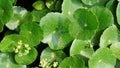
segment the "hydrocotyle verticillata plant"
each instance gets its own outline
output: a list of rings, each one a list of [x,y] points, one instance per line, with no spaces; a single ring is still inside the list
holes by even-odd
[[[120,68],[120,35],[120,17],[120,0],[29,0],[27,3],[29,4],[23,4],[28,0],[19,1],[21,0],[0,0],[0,64],[1,68],[41,68],[39,67],[46,68]]]

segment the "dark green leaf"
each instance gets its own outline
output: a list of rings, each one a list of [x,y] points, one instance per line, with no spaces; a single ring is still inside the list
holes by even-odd
[[[34,62],[37,57],[38,54],[36,49],[32,47],[31,48],[28,52],[27,54],[24,48],[23,51],[24,52],[20,52],[15,55],[15,59],[18,64],[23,64],[28,65]]]
[[[90,40],[95,34],[97,30],[98,26],[98,21],[96,17],[92,12],[87,10],[88,9],[77,9],[74,13],[74,17],[76,21],[76,22],[70,24],[69,31],[71,35],[72,36],[77,39],[84,40]]]
[[[31,45],[35,46],[39,44],[43,38],[43,33],[39,25],[35,23],[23,23],[20,28],[20,35],[23,35],[24,36],[30,41]]]
[[[0,0],[0,19],[2,23],[7,23],[10,19],[13,14],[12,3],[11,4],[10,0]]]
[[[38,22],[40,21],[43,16],[44,16],[49,12],[51,11],[47,9],[43,9],[45,10],[39,10],[41,11],[35,10],[33,10],[32,13],[33,21]]]
[[[100,31],[105,29],[110,26],[114,23],[114,19],[112,14],[110,10],[109,9],[104,7],[95,6],[89,9],[94,13],[96,14],[94,15],[96,15],[99,22],[99,29],[98,30]]]

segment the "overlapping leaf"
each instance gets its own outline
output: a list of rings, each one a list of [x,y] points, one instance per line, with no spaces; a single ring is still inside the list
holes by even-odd
[[[0,53],[0,67],[3,68],[26,68],[26,65],[19,65],[14,62],[16,61],[13,61],[13,57],[8,53]]]
[[[51,48],[47,48],[43,50],[40,57],[41,61],[40,62],[40,66],[44,68],[47,68],[56,67],[54,68],[58,67],[62,60],[66,57],[65,53],[61,50],[56,51],[54,50],[49,49]]]
[[[87,58],[90,58],[94,52],[93,48],[91,48],[92,46],[92,44],[90,48],[90,43],[86,41],[79,40],[75,39],[72,44],[70,50],[70,54],[71,56],[75,55],[79,55],[83,56]]]
[[[89,68],[114,68],[114,67],[116,63],[116,59],[113,55],[111,51],[107,48],[101,48],[97,50],[90,59],[89,62]]]
[[[59,68],[85,68],[85,64],[83,60],[78,56],[71,56],[66,58],[60,63]]]
[[[13,8],[13,12],[14,14],[10,20],[10,21],[6,23],[6,25],[10,30],[14,30],[15,29],[20,25],[21,19],[25,19],[24,18],[27,13],[27,10],[25,8],[14,6]]]
[[[69,31],[71,35],[72,36],[77,39],[86,40],[90,40],[95,34],[97,30],[98,26],[98,21],[96,17],[92,12],[87,10],[88,9],[77,9],[74,13],[74,17],[76,21],[76,22],[70,24]]]
[[[99,22],[99,29],[98,30],[100,31],[105,29],[110,26],[114,23],[114,19],[112,14],[110,10],[109,9],[104,7],[95,6],[89,9],[94,13],[96,14],[94,15],[96,15]]]
[[[112,51],[116,58],[120,59],[120,42],[117,42],[113,43],[110,47],[111,51]]]
[[[37,0],[39,1],[34,2],[32,6],[37,10],[41,10],[45,8],[45,5],[43,1]]]
[[[62,49],[66,47],[69,42],[71,42],[72,38],[69,34],[68,29],[69,24],[70,22],[68,18],[62,14],[58,13],[49,13],[41,19],[40,24],[40,25],[42,29],[44,34],[44,38],[43,41],[44,43],[48,43],[50,47],[51,48],[56,50],[57,49]]]
[[[6,23],[8,22],[13,14],[12,3],[8,0],[0,0],[0,21],[5,24]]]
[[[112,26],[111,26],[104,31],[100,39],[100,47],[105,47],[117,41],[118,41],[118,30],[116,26],[114,25]]]
[[[34,62],[37,57],[38,54],[36,49],[32,47],[31,48],[28,54],[26,55],[21,56],[18,54],[15,55],[15,59],[18,64],[21,64],[28,65]]]
[[[62,6],[62,13],[68,15],[72,16],[74,11],[79,8],[83,7],[83,6],[79,0],[64,0]]]
[[[33,21],[38,22],[40,21],[43,16],[44,16],[49,12],[51,12],[47,9],[43,9],[45,10],[39,10],[41,11],[35,10],[33,10],[32,13]]]
[[[20,35],[23,35],[24,36],[30,41],[31,45],[35,46],[38,45],[43,38],[43,32],[38,24],[34,23],[25,23],[21,25],[20,30]]]
[[[18,35],[14,34],[12,35],[8,35],[4,37],[0,44],[0,51],[5,52],[12,52],[16,49],[15,48],[18,44],[18,43],[20,40],[24,43],[29,44],[31,42],[27,42],[29,41],[23,36]]]

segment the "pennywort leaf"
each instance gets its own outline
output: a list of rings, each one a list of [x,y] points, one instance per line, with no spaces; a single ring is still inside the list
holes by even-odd
[[[20,25],[21,19],[23,19],[27,13],[27,10],[24,8],[16,6],[14,6],[13,9],[13,13],[14,13],[10,20],[10,22],[9,20],[6,24],[7,28],[11,29],[9,30],[14,30]]]
[[[11,4],[10,0],[0,0],[0,21],[5,24],[6,23],[8,22],[13,14],[12,3]]]
[[[112,52],[115,56],[116,58],[120,59],[120,51],[119,53],[120,49],[119,45],[120,47],[120,42],[117,42],[113,43],[110,47],[110,48]]]
[[[85,57],[86,58],[91,58],[91,57],[94,52],[93,48],[91,47],[93,47],[92,44],[89,43],[89,42],[75,39],[72,44],[70,50],[70,54],[71,56],[76,55],[80,55]]]
[[[44,68],[49,68],[54,67],[54,68],[58,67],[61,62],[66,56],[66,54],[61,50],[56,50],[58,51],[54,50],[53,50],[48,47],[46,48],[42,51],[40,58],[41,59],[40,63],[40,66]]]
[[[31,13],[33,18],[33,22],[39,22],[43,16],[44,16],[49,12],[51,11],[47,9],[43,9],[45,10],[33,10]]]
[[[0,53],[0,64],[1,68],[27,68],[26,65],[19,65],[16,63],[15,62],[13,59],[12,55],[9,53]]]
[[[16,46],[17,46],[20,40],[22,43],[29,44],[28,40],[26,40],[28,39],[23,36],[15,34],[11,34],[13,35],[6,35],[3,39],[0,44],[0,51],[5,52],[11,52],[15,51]]]
[[[48,43],[51,49],[56,49],[54,50],[58,49],[62,49],[66,47],[68,43],[70,43],[72,40],[72,38],[69,33],[68,29],[70,22],[68,18],[64,15],[59,13],[48,13],[47,15],[43,17],[40,21],[40,25],[43,31],[44,37],[43,41],[44,43]]]
[[[24,36],[30,41],[31,45],[35,46],[39,44],[43,38],[43,32],[40,27],[37,23],[23,23],[20,28],[20,35],[23,35]]]
[[[111,49],[105,48],[101,48],[97,50],[90,59],[89,62],[89,68],[114,68],[114,67],[116,63],[116,58],[115,58],[110,50]]]
[[[18,64],[24,64],[28,65],[34,62],[38,54],[36,49],[32,47],[26,47],[28,46],[24,47],[23,49],[18,50],[18,52],[16,52],[15,59]]]
[[[114,23],[114,19],[112,14],[110,10],[109,9],[104,7],[95,6],[89,9],[96,15],[99,22],[99,27],[98,31],[104,30],[105,29],[110,26]]]
[[[39,0],[35,2],[34,2],[32,6],[37,10],[41,10],[45,8],[45,4],[44,3],[42,0],[41,1]]]
[[[73,15],[76,21],[76,22],[70,24],[69,31],[72,37],[77,38],[75,39],[86,40],[90,40],[95,34],[97,30],[98,26],[98,21],[96,17],[92,12],[87,10],[88,9],[77,9],[74,13],[74,15]]]
[[[71,0],[64,0],[62,6],[62,13],[67,15],[72,16],[74,11],[79,8],[83,7],[82,3],[78,0],[73,0],[75,1]]]
[[[118,30],[116,26],[114,25],[111,26],[104,31],[100,39],[100,47],[105,47],[112,44],[117,41],[118,41]]]
[[[83,60],[78,56],[71,56],[66,58],[60,63],[59,68],[85,68],[85,64]]]

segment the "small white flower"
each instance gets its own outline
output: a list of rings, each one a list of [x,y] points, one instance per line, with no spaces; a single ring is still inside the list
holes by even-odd
[[[29,47],[26,49],[31,50],[31,48]]]
[[[22,40],[20,40],[19,42],[18,40],[18,45],[22,45]]]
[[[46,64],[45,60],[41,60],[40,63],[40,65],[39,66],[44,68],[45,67],[47,63]]]
[[[24,45],[26,48],[30,46],[28,44],[24,44]]]
[[[19,45],[18,44],[17,49],[20,49],[21,47],[21,45]]]
[[[18,49],[15,49],[15,53],[18,53]]]
[[[29,50],[25,50],[25,54],[28,54],[29,52]]]
[[[58,66],[58,62],[54,62],[53,65],[54,68],[56,68]]]

